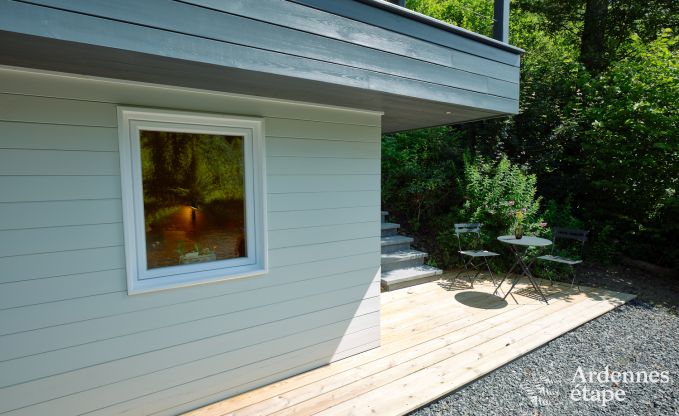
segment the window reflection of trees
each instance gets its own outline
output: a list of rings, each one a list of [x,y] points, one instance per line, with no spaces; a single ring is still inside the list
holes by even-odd
[[[245,256],[244,171],[244,137],[174,132],[142,131],[140,135],[145,223],[147,246],[147,265],[149,269],[153,268],[235,258]]]

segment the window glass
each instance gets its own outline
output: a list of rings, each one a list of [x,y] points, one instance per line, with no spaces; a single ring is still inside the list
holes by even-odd
[[[247,257],[245,201],[244,138],[239,136],[145,130],[139,132],[143,186],[144,224],[148,269],[209,262]]]

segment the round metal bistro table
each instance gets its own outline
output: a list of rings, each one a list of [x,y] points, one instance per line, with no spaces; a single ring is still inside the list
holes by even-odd
[[[517,274],[508,292],[504,295],[503,300],[509,295],[522,276],[526,276],[533,287],[539,294],[546,303],[548,303],[547,299],[530,271],[530,267],[533,262],[532,258],[528,265],[524,260],[527,252],[530,247],[545,247],[551,245],[552,241],[543,238],[531,236],[524,236],[519,239],[512,235],[506,235],[496,238],[501,242],[509,245],[516,260],[514,264],[503,278],[493,293],[497,293],[503,283],[511,274],[518,265],[521,269],[522,273]]]

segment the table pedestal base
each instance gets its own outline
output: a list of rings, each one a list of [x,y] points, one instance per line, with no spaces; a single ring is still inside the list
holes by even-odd
[[[510,275],[513,272],[517,265],[521,267],[522,271],[513,281],[509,291],[504,295],[503,299],[505,299],[512,291],[522,276],[526,276],[533,287],[548,305],[548,301],[529,269],[532,264],[532,262],[528,265],[524,262],[523,257],[527,252],[528,246],[522,254],[515,246],[511,246],[512,251],[516,258],[516,262],[514,264],[503,278],[493,293],[495,295],[498,291],[503,283]]]

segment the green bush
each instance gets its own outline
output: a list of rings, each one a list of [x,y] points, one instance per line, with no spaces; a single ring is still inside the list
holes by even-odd
[[[573,214],[570,197],[566,199],[562,204],[558,204],[555,200],[549,200],[545,205],[542,215],[543,219],[549,227],[559,227],[577,229],[581,229],[585,228],[584,223]]]
[[[511,234],[517,221],[517,215],[521,215],[525,234],[543,234],[545,225],[539,215],[540,197],[536,197],[537,189],[536,184],[537,180],[536,176],[527,172],[525,168],[511,163],[507,157],[503,156],[497,161],[493,161],[480,157],[473,158],[466,156],[464,160],[464,201],[460,214],[460,218],[465,218],[470,222],[477,222],[482,223],[487,234],[495,236],[503,234]]]
[[[440,266],[449,267],[460,262],[457,237],[454,232],[454,224],[461,222],[482,223],[482,243],[484,247],[494,250],[507,250],[496,240],[499,235],[512,234],[517,221],[517,213],[523,217],[521,221],[525,234],[542,235],[546,233],[546,225],[539,214],[540,198],[536,196],[536,177],[526,171],[523,167],[512,164],[504,155],[497,162],[478,156],[474,158],[466,154],[464,158],[463,175],[457,179],[457,188],[462,189],[462,199],[456,204],[449,207],[445,215],[438,216],[434,223],[436,227],[435,243],[431,254]],[[498,267],[504,267],[512,258],[508,256],[504,256],[495,262]]]
[[[432,225],[438,216],[444,215],[459,198],[460,192],[455,186],[458,168],[455,161],[461,161],[462,152],[458,136],[452,128],[442,127],[384,136],[382,142],[382,206],[390,212],[390,218],[401,222],[405,231],[426,235],[433,230]]]

